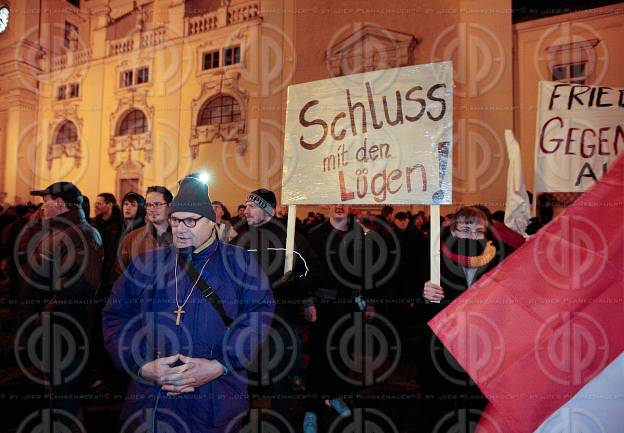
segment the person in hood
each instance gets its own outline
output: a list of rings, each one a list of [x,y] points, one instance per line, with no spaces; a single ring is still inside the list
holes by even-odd
[[[125,235],[138,228],[143,227],[146,223],[145,219],[146,215],[145,200],[141,194],[134,192],[127,192],[124,196],[121,202],[122,206],[123,223],[122,228],[122,234],[121,238],[125,237]]]

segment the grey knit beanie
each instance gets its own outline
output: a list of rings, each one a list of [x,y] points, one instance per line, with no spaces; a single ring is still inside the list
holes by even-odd
[[[216,221],[216,215],[208,194],[208,185],[200,180],[198,174],[190,174],[179,181],[179,191],[173,199],[169,206],[169,215],[176,212],[192,212],[206,217],[214,222]]]

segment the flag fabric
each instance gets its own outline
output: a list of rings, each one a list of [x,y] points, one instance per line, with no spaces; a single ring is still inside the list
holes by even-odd
[[[505,138],[509,163],[507,177],[507,186],[505,212],[505,225],[524,236],[529,221],[531,212],[529,200],[523,175],[520,148],[515,136],[511,130],[505,130]]]
[[[624,157],[620,157],[600,181],[496,268],[491,271],[429,322],[429,326],[480,388],[492,406],[480,417],[491,426],[485,430],[509,433],[542,433],[576,431],[610,433],[615,431],[607,426],[624,426],[624,385],[617,387],[617,383],[624,383],[624,330]],[[583,430],[552,427],[565,422],[587,425]]]

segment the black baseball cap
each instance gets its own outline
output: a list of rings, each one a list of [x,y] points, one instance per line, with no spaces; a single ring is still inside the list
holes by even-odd
[[[42,190],[34,190],[30,192],[31,195],[44,197],[42,196],[50,195],[54,198],[60,198],[67,204],[81,205],[83,201],[83,197],[81,192],[72,182],[57,182],[50,185],[46,188]]]

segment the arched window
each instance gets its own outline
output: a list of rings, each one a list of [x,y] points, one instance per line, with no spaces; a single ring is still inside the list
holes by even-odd
[[[64,121],[59,129],[55,140],[55,144],[61,144],[70,143],[78,141],[78,136],[77,129],[73,122],[69,121]]]
[[[198,126],[210,125],[236,122],[241,120],[241,111],[240,106],[236,100],[232,97],[227,95],[219,94],[206,102],[202,107],[199,113],[198,120]]]
[[[118,135],[121,136],[146,133],[147,129],[147,120],[143,112],[137,109],[133,109],[126,114],[123,118],[119,126]]]

